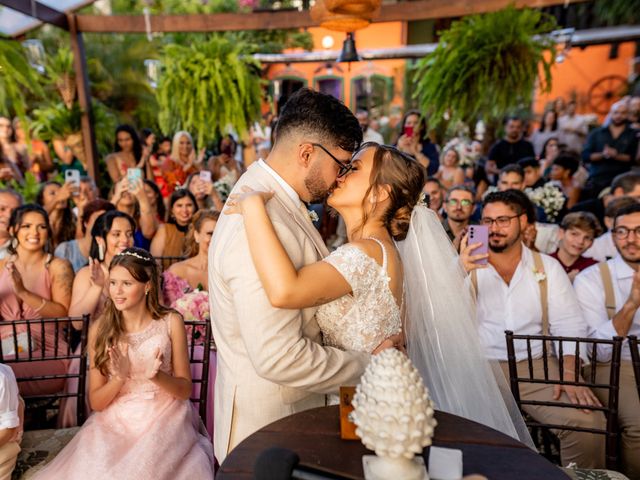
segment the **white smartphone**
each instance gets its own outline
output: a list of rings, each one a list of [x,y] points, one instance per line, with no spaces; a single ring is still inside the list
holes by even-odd
[[[212,181],[212,172],[208,170],[203,170],[199,172],[199,176],[201,180],[207,183],[211,183]]]
[[[75,169],[65,170],[65,183],[71,183],[77,188],[75,189],[79,189],[80,185],[80,171]]]
[[[104,247],[102,243],[100,242],[98,242],[98,252],[99,260],[100,262],[104,261],[105,256]]]
[[[142,180],[142,170],[139,168],[128,168],[127,171],[127,179],[129,186],[129,188],[131,188],[132,184],[136,183],[138,180]]]

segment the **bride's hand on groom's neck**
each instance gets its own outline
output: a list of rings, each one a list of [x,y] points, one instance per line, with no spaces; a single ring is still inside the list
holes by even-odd
[[[242,193],[234,194],[230,195],[225,205],[224,214],[228,215],[237,214],[243,215],[246,213],[246,209],[251,203],[255,203],[257,205],[264,205],[274,196],[275,192],[271,191],[270,192],[256,191],[247,186],[243,186],[241,189]]]

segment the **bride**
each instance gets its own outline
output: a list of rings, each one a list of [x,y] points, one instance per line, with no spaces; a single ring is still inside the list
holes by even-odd
[[[320,305],[316,317],[323,334],[325,344],[347,350],[372,352],[389,337],[403,330],[406,337],[408,354],[422,375],[437,408],[487,425],[532,445],[531,440],[501,371],[494,369],[486,359],[476,332],[474,300],[457,256],[434,212],[419,203],[424,180],[424,170],[415,160],[393,147],[367,143],[353,156],[350,173],[337,180],[337,185],[328,198],[328,204],[343,217],[350,241],[323,260],[296,270],[276,234],[265,207],[274,192],[259,192],[243,186],[242,193],[229,197],[225,214],[242,214],[253,262],[271,304],[278,308],[297,309]]]

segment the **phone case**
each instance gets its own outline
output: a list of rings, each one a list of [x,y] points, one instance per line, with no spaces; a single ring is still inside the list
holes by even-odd
[[[472,255],[484,254],[488,253],[488,245],[489,227],[484,225],[469,225],[468,244],[472,244],[481,243],[481,245],[472,252]],[[475,261],[475,263],[485,265],[488,263],[488,258]]]

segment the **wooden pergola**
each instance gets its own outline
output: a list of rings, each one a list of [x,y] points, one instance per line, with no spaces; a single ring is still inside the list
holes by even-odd
[[[64,29],[70,33],[79,102],[82,110],[82,132],[89,174],[96,179],[98,174],[98,157],[94,131],[91,121],[91,98],[83,37],[83,33],[125,33],[170,32],[206,32],[275,29],[291,29],[317,26],[312,20],[308,10],[281,10],[240,13],[178,15],[154,15],[147,17],[143,15],[86,15],[60,11],[35,0],[0,0],[0,5],[16,11],[42,22]],[[372,22],[409,21],[457,17],[500,10],[508,6],[539,8],[567,4],[565,0],[414,0],[383,4],[379,15]],[[571,0],[571,3],[580,3],[588,0]]]

